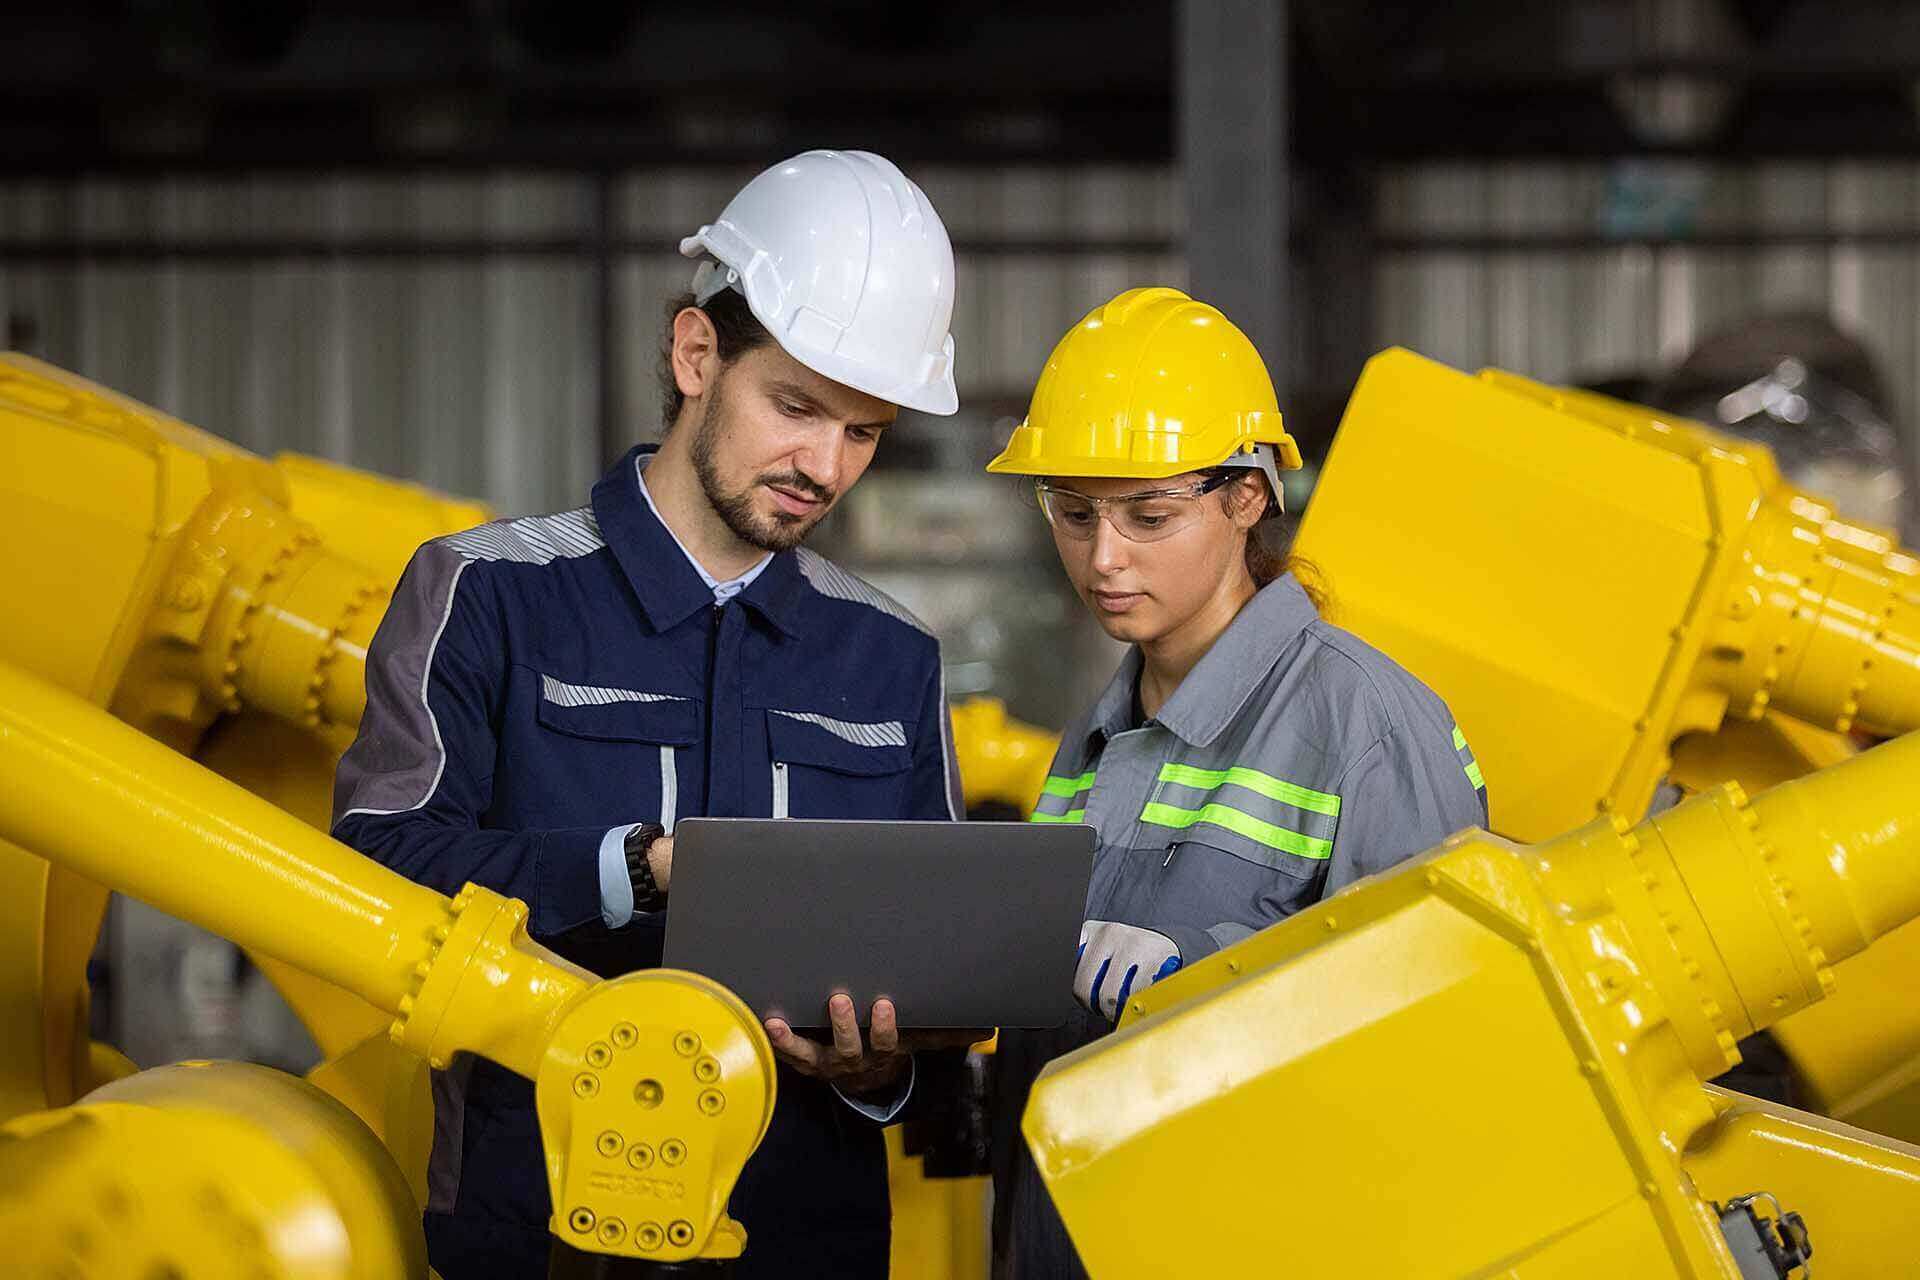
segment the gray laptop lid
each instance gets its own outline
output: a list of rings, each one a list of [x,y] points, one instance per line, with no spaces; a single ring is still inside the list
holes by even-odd
[[[734,990],[761,1017],[780,1016],[796,1027],[824,1027],[828,996],[842,990],[852,997],[864,1025],[874,998],[890,997],[902,1028],[1058,1026],[1073,1013],[1072,983],[1095,842],[1094,828],[1078,824],[970,823],[688,818],[676,826],[664,956],[666,965],[707,975]]]

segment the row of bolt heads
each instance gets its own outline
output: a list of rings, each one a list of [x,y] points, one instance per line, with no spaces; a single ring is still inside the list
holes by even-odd
[[[683,1249],[692,1244],[695,1238],[695,1229],[688,1220],[673,1220],[663,1228],[660,1224],[649,1221],[640,1223],[633,1231],[634,1243],[641,1252],[650,1252],[660,1249],[664,1242]],[[607,1218],[596,1223],[596,1214],[582,1205],[569,1214],[569,1226],[578,1234],[595,1233],[603,1244],[611,1246],[620,1244],[626,1237],[627,1227],[619,1218]]]
[[[690,1029],[676,1033],[673,1046],[681,1057],[694,1059],[693,1075],[700,1084],[715,1085],[720,1079],[723,1070],[717,1058],[701,1052],[701,1038]],[[612,1064],[615,1048],[632,1048],[638,1038],[637,1028],[623,1021],[614,1027],[610,1036],[611,1043],[596,1040],[587,1047],[585,1058],[590,1067],[604,1069]],[[664,1098],[664,1086],[657,1080],[649,1078],[639,1082],[635,1089],[635,1101],[648,1110],[659,1106]],[[718,1088],[706,1088],[696,1100],[700,1111],[711,1118],[725,1110],[725,1096]],[[600,1079],[592,1070],[576,1074],[573,1084],[574,1093],[581,1098],[593,1098],[600,1090]],[[617,1155],[619,1151],[607,1152],[605,1140],[618,1135],[602,1134],[601,1154]]]
[[[620,1133],[610,1130],[601,1133],[596,1140],[596,1148],[600,1155],[609,1159],[618,1159],[625,1150],[627,1164],[637,1170],[647,1169],[654,1163],[656,1156],[654,1149],[643,1142],[636,1142],[629,1149]],[[676,1167],[686,1159],[687,1148],[680,1140],[670,1138],[659,1144],[658,1159],[666,1167]]]

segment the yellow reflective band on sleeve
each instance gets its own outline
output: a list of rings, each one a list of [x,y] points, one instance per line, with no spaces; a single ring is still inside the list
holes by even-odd
[[[1339,796],[1310,789],[1249,768],[1235,766],[1224,770],[1207,770],[1170,762],[1163,766],[1159,775],[1160,780],[1208,790],[1227,784],[1236,785],[1298,808],[1335,817],[1340,813],[1341,800]]]
[[[1457,725],[1452,728],[1452,736],[1453,744],[1456,750],[1465,750],[1467,747],[1466,740],[1463,732]]]
[[[1203,822],[1224,828],[1274,849],[1312,859],[1327,859],[1333,850],[1331,841],[1309,837],[1280,826],[1265,822],[1220,803],[1210,803],[1195,811],[1155,802],[1147,805],[1141,816],[1141,822],[1182,830]]]
[[[1475,789],[1485,790],[1485,784],[1480,766],[1476,762],[1465,765],[1465,772]]]
[[[1059,776],[1049,776],[1043,785],[1042,794],[1070,798],[1091,786],[1096,778],[1097,770],[1090,770],[1075,778],[1067,778]]]
[[[1071,810],[1063,814],[1048,814],[1035,811],[1030,817],[1029,821],[1039,823],[1076,823],[1084,821],[1085,815],[1085,808],[1075,810]]]

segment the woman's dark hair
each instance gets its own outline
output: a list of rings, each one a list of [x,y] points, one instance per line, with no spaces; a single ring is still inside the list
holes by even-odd
[[[672,363],[675,318],[684,309],[696,307],[707,315],[715,328],[717,353],[723,364],[731,362],[742,354],[772,343],[771,335],[753,314],[745,299],[738,291],[728,288],[716,294],[704,304],[698,303],[693,292],[685,292],[671,299],[667,307],[658,375],[662,399],[662,435],[670,430],[680,414],[685,398],[674,377]]]
[[[1257,588],[1263,588],[1284,575],[1290,574],[1298,581],[1317,611],[1323,612],[1328,601],[1323,572],[1312,562],[1293,554],[1292,545],[1297,528],[1297,520],[1270,504],[1267,514],[1249,531],[1245,551],[1246,567]],[[1222,495],[1230,505],[1236,496],[1230,486]]]

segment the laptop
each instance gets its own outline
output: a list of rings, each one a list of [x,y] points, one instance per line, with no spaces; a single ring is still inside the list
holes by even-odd
[[[1072,985],[1095,844],[1094,828],[1080,824],[689,818],[677,824],[663,963],[708,976],[734,990],[761,1018],[779,1016],[798,1029],[827,1027],[827,998],[840,991],[851,996],[864,1026],[876,997],[892,999],[901,1028],[1058,1027],[1075,1012]]]

